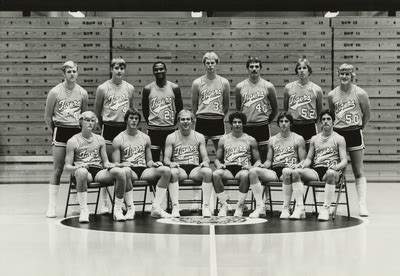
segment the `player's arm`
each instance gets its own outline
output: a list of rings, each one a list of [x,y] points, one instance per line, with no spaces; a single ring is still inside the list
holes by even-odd
[[[272,111],[270,115],[268,120],[270,124],[273,121],[278,113],[278,108],[276,92],[275,87],[271,84],[272,85],[267,88],[269,92],[268,94],[268,98],[271,106]]]
[[[115,164],[111,163],[108,158],[106,150],[106,146],[105,141],[103,137],[100,137],[100,155],[102,160],[103,166],[103,167],[107,169],[111,169],[111,168],[115,167]]]
[[[253,167],[259,167],[261,164],[261,160],[258,148],[258,146],[257,142],[253,137],[250,142],[251,151],[252,157],[253,158],[255,162],[254,161]]]
[[[240,93],[241,89],[241,87],[239,83],[235,88],[235,96],[236,106],[236,110],[241,111],[242,103],[242,98]]]
[[[98,123],[100,130],[102,127],[103,122],[102,119],[102,115],[101,115],[103,107],[104,100],[104,96],[105,92],[102,85],[98,86],[98,87],[96,91],[94,107],[94,112],[96,115],[98,119]]]
[[[111,159],[112,157],[112,162],[117,166],[121,167],[124,165],[122,164],[121,163],[121,153],[120,149],[121,143],[120,135],[119,135],[113,139],[112,146],[112,154]]]
[[[283,106],[285,111],[288,111],[289,107],[289,90],[288,85],[286,85],[283,92]]]
[[[181,92],[181,90],[179,86],[177,86],[173,88],[173,92],[175,96],[175,105],[176,111],[174,124],[175,123],[176,125],[177,121],[177,115],[183,108],[183,102]]]
[[[321,87],[318,86],[318,89],[316,91],[316,113],[317,111],[316,118],[316,122],[317,122],[320,115],[322,111],[323,105],[322,101],[323,97],[323,93]]]
[[[227,114],[229,110],[230,92],[230,85],[228,80],[227,79],[223,79],[223,111],[225,115]]]
[[[216,169],[224,169],[225,167],[225,166],[222,162],[222,161],[224,158],[224,149],[225,137],[224,137],[220,139],[218,143],[216,155],[216,160],[215,158],[214,162]]]
[[[307,168],[309,168],[311,166],[313,158],[314,158],[315,150],[315,137],[317,136],[313,136],[310,141],[310,145],[307,156],[303,163],[302,162],[302,167]]]
[[[146,136],[145,139],[145,153],[146,163],[147,167],[158,167],[163,165],[164,164],[160,161],[154,162],[152,158],[151,147],[151,140],[149,136]]]
[[[272,165],[272,163],[274,151],[272,144],[273,144],[272,142],[273,138],[271,138],[268,144],[268,148],[266,161],[261,166],[266,168],[270,168]]]
[[[335,170],[340,171],[344,170],[347,166],[348,161],[347,160],[346,144],[345,139],[341,136],[339,136],[337,140],[338,149],[339,153],[340,161],[339,163],[333,166],[331,166],[331,169]]]
[[[328,101],[328,105],[330,112],[333,112],[331,113],[335,114],[335,106],[333,102],[333,91],[332,91],[328,93],[328,98],[327,96]]]
[[[209,167],[210,160],[208,156],[206,147],[205,140],[203,135],[201,135],[201,137],[199,139],[200,144],[199,147],[199,151],[202,161],[203,162],[199,165],[202,167]]]
[[[44,118],[47,126],[48,126],[51,131],[53,131],[53,127],[54,127],[53,123],[52,118],[54,111],[54,109],[56,104],[56,100],[57,96],[55,91],[51,89],[47,97],[46,102]]]
[[[364,129],[368,123],[370,119],[371,109],[369,98],[367,94],[363,89],[361,92],[358,92],[358,97],[360,102],[360,106],[363,114],[362,117],[362,129]]]
[[[193,114],[197,114],[196,113],[198,109],[198,105],[199,91],[199,86],[198,79],[197,79],[193,81],[191,89],[192,101],[192,108]]]
[[[150,89],[146,86],[147,87],[143,88],[142,95],[142,110],[143,116],[145,120],[147,123],[148,125],[149,119],[149,103]]]
[[[173,144],[174,135],[168,135],[166,141],[165,145],[164,158],[164,163],[165,165],[170,167],[173,168],[179,167],[179,166],[176,162],[172,162]]]
[[[128,87],[129,87],[128,93],[129,105],[130,108],[134,108],[134,90],[135,90],[133,85],[129,85]]]
[[[89,100],[88,93],[85,89],[81,89],[83,90],[83,96],[81,104],[81,112],[84,112],[88,110],[88,102]]]
[[[79,168],[87,168],[87,166],[85,163],[77,164],[74,165],[74,151],[75,147],[74,138],[71,138],[67,143],[66,148],[65,165],[65,169],[67,172],[72,174],[73,173]]]
[[[298,135],[300,136],[296,137],[296,142],[298,147],[298,151],[299,163],[297,166],[298,167],[303,167],[303,164],[306,158],[307,154],[306,150],[305,141],[302,136]]]

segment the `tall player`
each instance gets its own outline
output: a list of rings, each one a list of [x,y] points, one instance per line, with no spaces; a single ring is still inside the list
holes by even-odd
[[[191,90],[192,96],[192,108],[193,112],[196,116],[196,125],[195,130],[204,135],[207,145],[207,140],[211,139],[214,145],[215,149],[217,149],[219,139],[225,134],[224,122],[224,118],[229,109],[229,101],[230,85],[227,79],[217,75],[216,70],[220,60],[216,53],[212,52],[207,52],[203,57],[202,61],[207,73],[193,81]]]
[[[126,70],[126,62],[121,58],[114,58],[111,62],[111,70],[112,78],[99,85],[96,92],[95,101],[95,113],[99,119],[99,125],[102,130],[101,134],[105,139],[108,158],[111,160],[112,154],[112,141],[121,131],[125,130],[124,115],[128,108],[133,107],[134,86],[124,80],[123,80]],[[110,211],[107,203],[107,193],[105,188],[101,188],[101,202],[100,213],[106,213]]]
[[[303,181],[312,181],[316,180],[325,181],[326,183],[324,191],[324,206],[320,209],[318,219],[324,221],[329,220],[329,212],[331,203],[335,190],[335,185],[343,171],[347,167],[346,144],[344,138],[340,135],[333,131],[334,113],[328,110],[323,110],[320,115],[320,120],[322,124],[322,132],[316,135],[311,138],[310,148],[306,160],[303,162],[304,170],[298,170]]]
[[[207,154],[204,136],[196,131],[192,130],[191,127],[194,121],[194,115],[189,110],[183,109],[178,114],[178,130],[168,136],[166,142],[164,162],[165,165],[170,166],[171,170],[172,178],[169,190],[173,206],[172,211],[172,217],[180,217],[179,208],[179,198],[178,194],[179,190],[179,181],[190,178],[202,182],[203,199],[202,214],[205,217],[211,217],[209,206],[212,189],[212,171],[209,166],[210,161]]]
[[[304,58],[300,58],[296,64],[295,72],[299,79],[286,85],[284,89],[284,95],[283,102],[285,111],[289,111],[293,117],[293,123],[291,126],[291,131],[295,132],[303,137],[308,146],[312,136],[316,135],[317,132],[316,127],[316,123],[319,117],[319,115],[322,109],[322,88],[308,79],[312,73],[312,69],[308,60]]]
[[[151,144],[149,136],[137,129],[141,119],[140,113],[135,109],[128,109],[124,116],[126,124],[126,130],[117,135],[113,141],[113,162],[124,170],[126,177],[126,188],[124,196],[127,207],[127,212],[125,216],[128,221],[135,218],[135,207],[133,203],[133,181],[140,179],[152,182],[157,182],[156,200],[154,200],[153,205],[152,216],[163,217],[170,217],[170,215],[161,209],[161,203],[167,187],[170,181],[171,173],[170,169],[162,164],[160,161],[154,162],[152,159],[150,146]],[[158,198],[161,201],[158,203]]]
[[[148,125],[148,134],[151,139],[151,145],[153,160],[156,161],[160,161],[160,156],[165,147],[165,141],[167,136],[175,131],[176,116],[183,107],[183,104],[180,87],[176,84],[171,82],[166,79],[167,68],[164,62],[158,61],[153,64],[153,73],[155,77],[155,81],[145,86],[143,90],[142,99],[142,111],[145,119]]]
[[[256,139],[243,132],[243,128],[246,123],[246,114],[239,112],[233,112],[229,117],[229,122],[232,128],[232,132],[223,136],[218,143],[217,155],[215,161],[216,170],[213,173],[213,183],[217,196],[221,203],[221,208],[217,216],[226,216],[228,208],[227,199],[224,190],[224,181],[230,179],[234,178],[239,180],[239,198],[234,215],[240,217],[243,215],[244,207],[244,203],[248,193],[249,187],[249,171],[252,167],[251,160],[255,160],[253,166],[257,167],[261,163]],[[256,199],[257,206],[263,205],[262,200],[262,190],[260,186],[251,186]]]
[[[303,185],[299,173],[296,169],[300,167],[306,156],[305,142],[301,135],[291,132],[290,127],[293,122],[293,118],[291,114],[287,112],[283,112],[278,115],[277,123],[281,131],[272,137],[268,145],[269,148],[266,162],[263,164],[250,170],[249,176],[251,185],[260,185],[260,181],[275,181],[282,180],[283,202],[283,206],[280,219],[301,219],[306,217],[303,202]],[[293,196],[296,201],[296,207],[291,216],[289,210],[290,201]],[[256,209],[250,216],[257,217],[259,214]]]
[[[262,67],[262,61],[256,57],[249,57],[246,63],[249,77],[237,85],[235,89],[236,105],[236,109],[244,113],[247,118],[247,123],[244,127],[244,132],[255,138],[258,144],[261,160],[265,162],[268,148],[268,141],[270,137],[270,130],[269,125],[273,120],[277,114],[278,108],[275,88],[273,84],[261,78],[260,74]]]
[[[65,168],[71,173],[73,173],[76,179],[77,188],[77,194],[80,210],[79,222],[89,222],[89,213],[87,203],[87,184],[93,181],[104,183],[113,183],[115,180],[115,205],[113,219],[124,222],[125,218],[122,212],[123,197],[125,189],[125,175],[123,171],[112,163],[109,162],[106,151],[104,138],[94,133],[93,130],[98,120],[95,114],[91,111],[87,111],[80,114],[79,123],[81,127],[81,132],[75,135],[68,140],[66,148]]]
[[[46,213],[46,217],[56,217],[56,203],[59,190],[60,178],[62,174],[65,162],[66,144],[69,138],[80,132],[79,123],[79,115],[86,110],[88,105],[88,92],[76,83],[78,75],[78,67],[76,63],[72,61],[68,61],[63,64],[61,69],[65,80],[52,88],[48,94],[46,101],[45,114],[45,121],[47,125],[52,132],[52,140],[53,170],[50,180],[49,191],[49,198],[48,209]]]
[[[368,216],[367,203],[366,204],[367,182],[364,173],[363,159],[364,157],[364,145],[362,131],[366,126],[369,121],[371,110],[369,98],[367,92],[353,83],[356,74],[353,66],[345,63],[339,66],[338,73],[340,85],[333,90],[329,92],[328,97],[329,109],[335,113],[336,119],[334,123],[334,130],[345,138],[347,150],[350,156],[353,171],[355,179],[355,183],[359,201],[359,212],[360,216]]]

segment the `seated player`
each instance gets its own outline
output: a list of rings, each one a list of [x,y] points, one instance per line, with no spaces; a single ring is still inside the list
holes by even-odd
[[[303,184],[301,181],[299,173],[295,170],[306,157],[305,142],[303,138],[290,130],[291,124],[294,122],[291,113],[283,112],[278,115],[277,123],[280,129],[279,133],[271,137],[268,147],[267,159],[265,163],[252,169],[249,174],[250,182],[251,185],[259,185],[260,181],[266,182],[282,180],[283,202],[283,206],[280,219],[298,219],[305,218],[305,212],[303,202]],[[290,216],[289,207],[292,193],[296,203],[296,208]],[[256,218],[258,215],[257,210],[250,215]],[[267,169],[272,167],[272,169]]]
[[[93,181],[104,183],[113,183],[115,180],[115,205],[113,219],[119,221],[124,221],[125,217],[122,212],[123,197],[125,190],[125,175],[122,169],[118,168],[112,163],[109,162],[106,151],[106,147],[104,138],[92,132],[98,120],[95,114],[90,111],[84,111],[79,118],[79,123],[81,127],[81,132],[70,138],[67,143],[66,150],[65,166],[66,170],[74,175],[76,179],[77,194],[80,210],[79,222],[89,222],[89,213],[87,203],[87,184]]]
[[[219,141],[215,163],[216,169],[213,173],[213,180],[214,186],[217,196],[221,203],[221,208],[217,216],[226,216],[228,208],[227,197],[225,194],[223,181],[234,178],[239,180],[239,198],[234,215],[239,217],[243,216],[243,212],[245,207],[244,203],[249,189],[249,181],[248,174],[252,166],[251,159],[255,160],[254,166],[257,166],[261,163],[257,142],[253,137],[243,132],[243,128],[246,123],[246,115],[241,112],[234,112],[229,117],[229,122],[231,126],[232,132],[223,136]],[[258,185],[253,191],[255,194],[257,206],[263,206],[261,189]]]
[[[319,211],[318,220],[326,221],[329,220],[329,214],[330,206],[335,189],[335,185],[339,179],[340,176],[347,165],[346,145],[345,140],[342,136],[333,131],[333,126],[335,118],[334,113],[328,110],[321,111],[320,119],[322,126],[322,132],[316,135],[311,138],[310,147],[307,157],[303,164],[305,168],[299,171],[300,174],[303,181],[324,181],[326,182],[324,194],[324,205]]]
[[[113,161],[117,166],[122,168],[126,175],[125,203],[127,204],[127,212],[125,216],[127,220],[132,220],[135,216],[135,207],[133,203],[133,181],[140,179],[152,182],[157,182],[157,200],[162,200],[171,177],[171,173],[169,168],[165,166],[160,162],[153,162],[151,152],[151,144],[150,137],[146,134],[137,129],[141,119],[141,115],[136,109],[130,108],[125,113],[124,118],[127,128],[114,138],[113,143]],[[171,217],[168,213],[161,209],[161,202],[154,201],[153,204],[152,216],[161,217]]]
[[[194,121],[194,114],[188,110],[184,109],[178,113],[177,122],[178,120],[178,129],[167,137],[166,142],[164,164],[171,167],[171,182],[169,189],[171,200],[173,205],[172,212],[172,217],[179,217],[179,181],[190,178],[198,181],[202,181],[203,198],[202,215],[205,217],[211,217],[209,206],[212,189],[212,171],[209,167],[209,160],[206,149],[204,136],[201,134],[191,129]]]

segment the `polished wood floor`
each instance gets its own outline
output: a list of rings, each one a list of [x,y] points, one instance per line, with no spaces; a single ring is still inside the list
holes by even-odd
[[[400,243],[400,214],[398,203],[400,192],[400,181],[387,183],[369,183],[368,188],[370,217],[364,220],[362,224],[353,227],[322,231],[263,234],[215,234],[215,228],[211,227],[207,234],[198,235],[188,234],[161,234],[127,233],[79,229],[65,226],[60,223],[66,196],[66,185],[63,184],[59,199],[58,219],[48,219],[44,217],[47,201],[47,184],[26,185],[0,185],[0,275],[10,276],[17,275],[99,275],[224,275],[228,276],[241,275],[300,275],[350,275],[354,276],[381,275],[400,275],[399,255],[398,250]],[[349,188],[352,215],[356,217],[358,213],[354,185],[350,183]],[[341,207],[338,214],[345,215],[345,209]]]

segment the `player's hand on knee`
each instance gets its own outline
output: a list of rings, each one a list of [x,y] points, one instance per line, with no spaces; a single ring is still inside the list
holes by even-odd
[[[178,168],[179,166],[179,164],[175,162],[173,162],[170,164],[170,168]]]
[[[153,167],[157,168],[164,165],[163,164],[161,161],[158,161],[153,163]]]
[[[200,167],[209,167],[209,163],[207,162],[202,162],[200,165]]]

